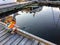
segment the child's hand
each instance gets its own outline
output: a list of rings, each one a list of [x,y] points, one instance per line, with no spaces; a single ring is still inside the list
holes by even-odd
[[[15,27],[20,28],[20,26],[15,25]]]

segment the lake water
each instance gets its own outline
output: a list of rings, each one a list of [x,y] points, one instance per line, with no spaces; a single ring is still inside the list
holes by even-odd
[[[58,7],[53,7],[43,6],[41,10],[41,11],[35,13],[35,16],[34,13],[31,13],[27,12],[29,13],[24,12],[20,12],[19,10],[20,15],[17,15],[16,17],[17,25],[20,26],[21,29],[35,35],[42,38],[57,44],[60,44],[60,11]]]

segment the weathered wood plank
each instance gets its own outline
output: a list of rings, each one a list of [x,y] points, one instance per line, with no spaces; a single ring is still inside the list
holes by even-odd
[[[9,36],[4,40],[1,42],[0,41],[0,45],[3,45],[9,41],[14,35],[11,35]]]
[[[32,40],[28,40],[25,45],[32,45],[33,41]]]
[[[8,33],[6,31],[2,33],[0,33],[0,38],[6,34]]]
[[[6,43],[3,45],[11,45],[11,43],[15,41],[18,37],[17,33],[15,36],[14,36]]]
[[[20,36],[17,40],[12,43],[11,45],[17,45],[23,40],[23,36]]]
[[[28,40],[29,39],[25,38],[17,45],[25,45],[25,44]]]
[[[37,40],[33,40],[35,41],[31,44],[34,45],[38,45],[38,41]]]
[[[4,35],[5,36],[0,37],[0,42],[7,38],[10,34],[8,33]],[[8,34],[8,35],[7,36],[7,34]]]

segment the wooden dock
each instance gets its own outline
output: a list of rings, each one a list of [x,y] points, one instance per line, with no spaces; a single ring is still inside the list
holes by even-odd
[[[22,30],[18,29],[18,31],[14,34],[8,33],[6,27],[5,25],[4,27],[4,25],[0,23],[0,45],[57,45],[53,43],[45,40],[36,36],[33,35]]]
[[[17,34],[12,34],[8,33],[4,26],[5,25],[0,24],[0,45],[38,45],[38,41],[34,40],[31,40],[18,34],[16,33]],[[4,29],[3,30],[3,28],[4,28]]]

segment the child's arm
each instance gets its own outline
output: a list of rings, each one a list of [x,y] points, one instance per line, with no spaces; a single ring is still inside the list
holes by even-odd
[[[19,28],[21,27],[15,24],[16,29],[17,28]]]

